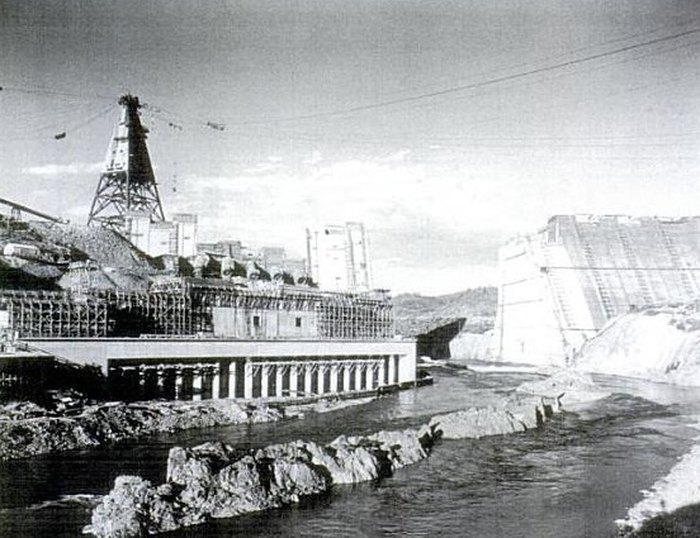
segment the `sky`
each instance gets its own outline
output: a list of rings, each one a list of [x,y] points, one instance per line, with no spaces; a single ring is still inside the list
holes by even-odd
[[[166,215],[184,211],[199,214],[199,240],[238,239],[251,246],[279,245],[298,257],[304,255],[305,228],[361,220],[369,231],[375,285],[399,292],[442,294],[497,282],[497,248],[510,237],[539,229],[554,214],[697,215],[700,153],[700,0],[551,0],[533,1],[361,0],[208,1],[140,0],[0,0],[0,196],[80,223],[85,222],[114,124],[119,117],[118,96],[130,92],[145,102],[141,120],[150,129],[149,146]],[[208,121],[226,126],[223,131],[206,126]]]

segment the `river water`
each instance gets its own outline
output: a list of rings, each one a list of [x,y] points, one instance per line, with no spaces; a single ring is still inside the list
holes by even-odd
[[[614,394],[578,412],[558,414],[543,430],[478,440],[441,441],[428,459],[398,471],[395,476],[377,483],[335,487],[329,495],[295,506],[207,524],[168,534],[175,537],[230,536],[341,536],[588,537],[615,537],[614,520],[641,498],[640,489],[648,488],[671,469],[678,457],[688,451],[699,431],[692,427],[700,414],[700,390],[608,377],[595,379]],[[242,446],[255,447],[298,438],[326,442],[342,433],[359,434],[422,424],[432,415],[493,401],[493,390],[507,390],[539,375],[525,372],[467,372],[463,370],[440,370],[433,386],[393,394],[368,404],[278,423],[218,428],[158,436],[112,447],[3,463],[0,467],[0,536],[64,537],[78,536],[83,525],[89,523],[90,507],[78,494],[105,494],[119,474],[137,474],[156,482],[164,481],[166,452],[172,445],[191,445],[214,439]]]

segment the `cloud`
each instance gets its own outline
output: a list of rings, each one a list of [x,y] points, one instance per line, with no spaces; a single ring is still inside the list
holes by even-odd
[[[277,162],[270,162],[268,163],[260,163],[254,166],[250,167],[245,170],[246,173],[255,174],[263,174],[268,173],[272,171],[279,170],[282,166]]]
[[[37,176],[50,177],[65,175],[89,174],[100,172],[103,165],[102,162],[95,163],[77,162],[66,164],[49,164],[27,167],[21,169],[22,174]]]

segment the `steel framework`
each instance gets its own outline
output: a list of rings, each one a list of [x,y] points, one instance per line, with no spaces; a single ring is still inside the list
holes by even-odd
[[[104,168],[99,180],[88,219],[88,225],[101,225],[124,233],[128,224],[128,213],[133,212],[147,213],[152,221],[164,221],[164,215],[146,143],[147,131],[141,124],[138,110],[142,107],[136,96],[124,95],[118,101],[123,107],[121,118],[117,126],[108,151]]]
[[[175,279],[152,285],[150,292],[129,292],[114,290],[85,290],[78,295],[67,292],[0,290],[0,303],[4,303],[10,311],[13,327],[23,337],[88,337],[131,336],[147,334],[172,337],[213,333],[213,307],[229,307],[239,309],[243,312],[280,311],[310,312],[315,314],[318,333],[315,337],[325,339],[371,340],[392,338],[394,330],[392,305],[386,296],[373,298],[365,294],[331,293],[282,286],[275,288],[260,290],[242,289],[224,281],[189,279]],[[136,324],[136,334],[126,333],[121,323]]]
[[[0,295],[0,302],[4,304],[9,311],[12,322],[12,327],[23,337],[103,337],[108,336],[108,326],[107,303],[99,298],[86,297],[76,301],[69,293],[63,292],[1,290]]]

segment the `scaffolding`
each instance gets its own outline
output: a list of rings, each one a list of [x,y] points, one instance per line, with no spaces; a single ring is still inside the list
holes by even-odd
[[[83,297],[78,300],[66,292],[8,290],[0,290],[0,301],[8,309],[12,326],[23,337],[108,337],[108,328],[107,303],[99,298]]]
[[[358,301],[357,303],[343,304],[343,302],[322,301],[316,304],[317,323],[320,338],[335,339],[382,339],[391,338],[394,332],[393,315],[391,304],[376,302]]]
[[[68,292],[0,290],[0,302],[5,304],[10,313],[11,325],[23,337],[108,337],[154,335],[171,337],[214,333],[213,312],[214,307],[229,307],[248,315],[269,311],[305,312],[315,317],[317,332],[314,337],[321,339],[375,340],[392,338],[394,333],[393,309],[387,295],[334,293],[289,286],[280,286],[258,289],[242,288],[224,280],[180,278],[154,283],[148,292],[129,292],[117,290],[84,290],[80,295]],[[259,334],[262,339],[272,335]]]
[[[109,305],[110,329],[111,336],[122,336],[117,320],[124,317],[147,322],[147,326],[143,327],[149,333],[161,335],[185,335],[194,333],[191,303],[191,298],[183,293],[153,292],[126,292],[115,290],[102,290],[97,295]]]
[[[175,278],[156,282],[151,288],[151,294],[177,294],[190,298],[191,330],[195,333],[213,333],[212,312],[213,307],[227,307],[245,311],[271,311],[278,310],[315,313],[318,330],[317,337],[323,339],[356,339],[367,340],[392,338],[394,334],[393,306],[385,293],[341,293],[289,286],[279,286],[257,289],[248,289],[224,280],[192,278]]]

